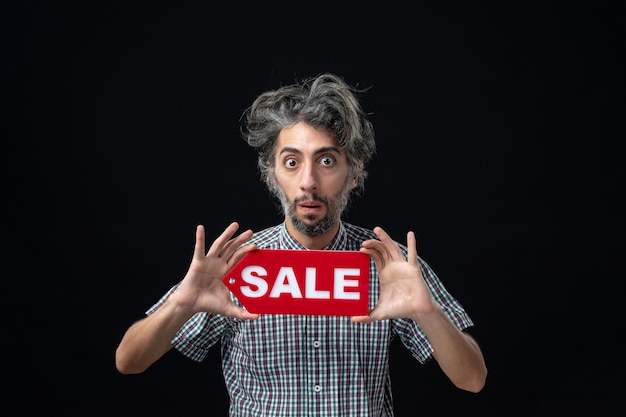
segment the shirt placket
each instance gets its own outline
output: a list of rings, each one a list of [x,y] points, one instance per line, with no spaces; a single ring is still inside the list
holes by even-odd
[[[307,361],[307,378],[309,413],[310,416],[319,415],[322,411],[327,409],[326,403],[327,399],[327,384],[326,377],[327,359],[325,356],[323,347],[325,342],[323,338],[322,324],[320,322],[321,316],[307,316],[307,323],[306,353]]]

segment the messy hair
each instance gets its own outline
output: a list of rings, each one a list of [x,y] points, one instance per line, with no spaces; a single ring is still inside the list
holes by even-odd
[[[261,178],[273,192],[268,170],[274,166],[274,152],[278,136],[282,129],[292,126],[299,122],[304,122],[314,128],[325,131],[335,138],[346,154],[350,170],[350,177],[356,178],[356,185],[352,191],[360,195],[364,190],[364,183],[367,176],[366,166],[376,151],[373,126],[362,109],[356,94],[366,91],[349,85],[337,75],[326,73],[260,94],[243,114],[242,136],[258,153],[257,163]]]

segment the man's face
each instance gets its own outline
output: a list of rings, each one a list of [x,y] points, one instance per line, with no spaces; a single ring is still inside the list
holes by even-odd
[[[286,218],[296,230],[308,236],[316,236],[330,231],[337,225],[348,202],[350,192],[356,182],[348,178],[349,168],[345,153],[331,136],[325,132],[317,130],[302,122],[293,126],[282,130],[278,137],[275,156],[274,178],[276,182],[274,189],[281,202]]]

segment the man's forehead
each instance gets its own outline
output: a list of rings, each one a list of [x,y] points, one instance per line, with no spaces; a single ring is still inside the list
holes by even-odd
[[[327,131],[314,128],[304,123],[298,123],[298,124],[282,129],[277,138],[275,149],[278,153],[282,153],[287,150],[298,153],[309,153],[336,152],[340,154],[345,153],[335,137]]]

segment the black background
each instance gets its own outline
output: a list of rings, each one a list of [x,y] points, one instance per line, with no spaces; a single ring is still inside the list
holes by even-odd
[[[319,3],[278,6],[265,3],[217,5],[205,3],[65,2],[25,2],[4,11],[4,223],[4,396],[9,415],[122,416],[226,416],[227,404],[217,348],[199,365],[172,351],[142,375],[122,376],[114,368],[114,351],[126,328],[183,275],[190,260],[196,224],[203,223],[214,237],[233,219],[254,231],[282,220],[257,176],[255,155],[239,137],[240,115],[259,92],[330,70],[361,87],[372,87],[362,98],[376,129],[378,153],[371,164],[365,194],[352,205],[346,220],[367,227],[381,226],[402,242],[408,229],[416,230],[420,252],[477,323],[472,332],[482,346],[490,372],[485,390],[476,395],[456,390],[433,363],[420,366],[395,344],[391,363],[397,416],[481,415],[486,416],[617,415],[623,411],[625,390],[622,295],[624,235],[623,94],[618,60],[624,52],[619,11],[600,2],[420,2],[400,7],[388,2],[347,6]]]

